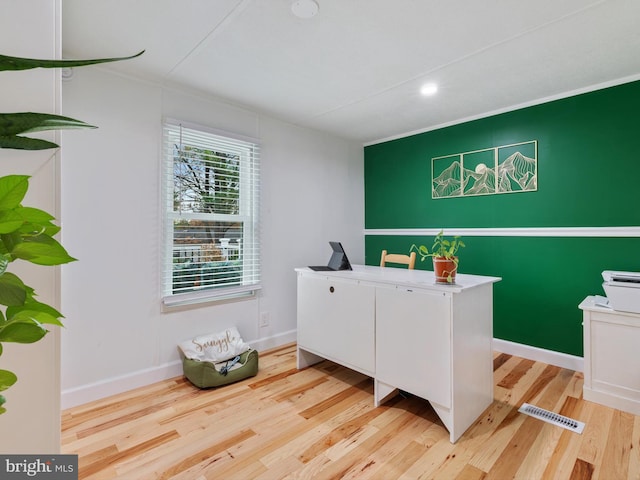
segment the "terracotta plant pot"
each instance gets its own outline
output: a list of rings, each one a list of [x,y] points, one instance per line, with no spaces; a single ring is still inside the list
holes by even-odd
[[[442,257],[433,257],[433,263],[436,283],[440,283],[447,284],[455,283],[455,278],[457,270],[457,257],[453,257],[449,259]]]

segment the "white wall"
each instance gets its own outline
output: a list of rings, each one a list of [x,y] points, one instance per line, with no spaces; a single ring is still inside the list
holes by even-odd
[[[0,453],[49,454],[60,452],[60,342],[59,329],[54,326],[42,341],[29,345],[8,343],[3,344],[4,350],[0,359],[0,368],[10,370],[17,374],[18,382],[5,392],[7,413],[0,415]],[[0,54],[37,58],[57,58],[60,53],[60,32],[59,1],[43,2],[39,0],[13,0],[3,3],[3,13],[0,17]],[[58,174],[59,158],[56,150],[32,151],[0,150],[0,175],[17,174],[31,175],[30,188],[23,205],[41,208],[57,216],[59,178]],[[56,113],[60,105],[59,71],[38,69],[16,72],[1,72],[0,77],[0,112],[32,111]],[[37,266],[18,261],[10,265],[9,270],[17,274],[29,285],[34,287],[41,301],[55,306],[59,304],[59,272],[57,268]],[[44,137],[55,141],[55,135],[50,133]]]
[[[330,255],[329,240],[342,240],[353,263],[364,262],[364,241],[363,146],[313,130],[294,126],[227,103],[119,76],[97,66],[75,69],[73,79],[63,84],[63,114],[100,126],[97,130],[64,132],[62,156],[62,194],[63,244],[80,261],[62,268],[62,304],[66,327],[62,334],[62,372],[63,408],[182,373],[176,344],[198,334],[215,332],[236,324],[245,340],[262,350],[295,340],[296,266],[325,263]],[[161,203],[159,190],[161,118],[170,117],[260,139],[261,143],[262,199],[262,290],[256,298],[162,312],[160,300]],[[271,325],[259,328],[260,312],[268,312]]]

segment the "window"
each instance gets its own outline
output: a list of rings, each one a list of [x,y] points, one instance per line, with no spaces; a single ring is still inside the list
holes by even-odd
[[[206,129],[168,120],[164,126],[164,169],[165,241],[163,279],[163,300],[166,306],[250,294],[260,288],[259,221],[259,148],[255,142],[220,135]]]

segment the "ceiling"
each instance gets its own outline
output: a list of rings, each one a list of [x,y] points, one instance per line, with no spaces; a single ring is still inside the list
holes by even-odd
[[[604,86],[640,79],[640,0],[483,0],[316,0],[320,11],[310,19],[297,18],[291,11],[291,0],[63,0],[63,58],[129,55],[145,48],[145,54],[135,60],[110,64],[107,68],[169,86],[178,86],[218,97],[289,122],[329,132],[367,144],[453,123]],[[419,93],[424,82],[437,82],[439,92],[427,98]]]

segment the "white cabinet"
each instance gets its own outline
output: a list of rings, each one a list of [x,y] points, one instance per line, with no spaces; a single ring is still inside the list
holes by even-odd
[[[354,280],[350,281],[318,275],[300,275],[298,279],[298,339],[298,347],[312,353],[319,354],[326,358],[373,377],[375,366],[375,326],[374,322],[375,288]]]
[[[416,289],[400,288],[378,288],[376,292],[376,334],[382,341],[376,342],[376,380],[437,403],[448,408],[451,404],[451,353],[451,294]]]
[[[373,377],[374,381],[374,402],[377,407],[399,389],[429,400],[450,433],[450,442],[455,442],[493,400],[492,337],[493,304],[492,299],[492,284],[501,278],[458,274],[455,285],[436,285],[433,272],[355,265],[353,271],[329,272],[314,272],[306,268],[298,268],[298,368],[304,368],[325,358]]]
[[[584,399],[629,412],[635,415],[640,415],[640,356],[638,352],[640,345],[640,314],[620,312],[595,305],[595,297],[587,297],[579,306],[583,311],[584,341],[584,376],[583,395]]]
[[[389,395],[400,389],[428,400],[450,433],[450,441],[454,443],[493,401],[492,322],[493,318],[492,295],[492,283],[487,283],[457,292],[400,287],[395,289],[381,288],[376,289],[376,364],[374,400],[377,406]]]

